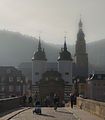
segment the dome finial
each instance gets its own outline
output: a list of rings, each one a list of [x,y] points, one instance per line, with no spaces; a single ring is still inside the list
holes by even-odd
[[[66,39],[66,34],[64,37],[64,50],[67,50]]]
[[[81,15],[80,13],[80,18],[79,25],[79,29],[82,29],[83,24],[81,20]]]
[[[39,36],[39,42],[38,47],[38,51],[41,51],[42,50],[41,46],[40,35]]]

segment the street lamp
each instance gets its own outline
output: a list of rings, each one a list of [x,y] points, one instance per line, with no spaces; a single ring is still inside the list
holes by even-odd
[[[78,78],[74,80],[74,88],[76,96],[79,96],[79,80],[80,82],[79,78]]]
[[[18,88],[17,88],[20,92],[19,93],[22,97],[23,93],[23,80],[17,79],[18,84]]]
[[[23,80],[20,80],[21,90],[21,97],[23,94]]]

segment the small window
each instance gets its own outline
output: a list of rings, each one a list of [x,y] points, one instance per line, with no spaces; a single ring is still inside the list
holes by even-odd
[[[48,81],[48,77],[46,77],[46,81]]]
[[[4,92],[5,91],[5,87],[3,86],[1,86],[1,91]]]
[[[39,72],[36,72],[35,75],[39,75]]]
[[[2,83],[5,82],[5,77],[1,77],[1,81]]]
[[[17,87],[16,85],[16,91],[19,92],[21,91],[21,88],[19,84]]]
[[[13,82],[13,77],[9,77],[9,82]]]
[[[17,82],[20,82],[21,81],[21,77],[17,77]]]
[[[98,75],[97,78],[100,79],[103,77],[100,75]]]
[[[11,72],[11,70],[9,69],[7,69],[7,74],[10,74]]]
[[[54,78],[57,80],[55,81],[58,81],[58,77]]]
[[[11,84],[9,87],[9,92],[13,92],[14,90],[14,88]]]
[[[69,75],[68,71],[67,73],[66,71],[65,75]]]

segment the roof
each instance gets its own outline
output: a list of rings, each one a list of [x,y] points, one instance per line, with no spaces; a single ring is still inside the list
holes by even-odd
[[[47,58],[46,60],[46,55],[44,49],[42,50],[40,41],[39,39],[38,50],[38,51],[34,53],[34,58],[33,56],[32,60],[45,60],[46,62]]]
[[[65,40],[64,46],[63,50],[61,47],[61,52],[59,54],[61,55],[58,57],[58,61],[65,60],[72,61],[71,53],[67,50],[66,42]]]
[[[12,66],[0,66],[0,75],[11,74],[11,73],[15,75],[19,75],[18,76],[22,75],[22,72],[14,67]]]
[[[34,54],[34,58],[32,59],[37,60],[47,60],[46,57],[45,53],[42,51],[38,51]]]

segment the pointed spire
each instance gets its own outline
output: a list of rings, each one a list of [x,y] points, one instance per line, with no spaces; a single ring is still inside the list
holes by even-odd
[[[61,55],[58,57],[58,61],[65,60],[69,61],[67,60],[72,61],[71,53],[67,50],[66,40],[66,36],[64,36],[64,48],[62,49],[61,47],[61,52],[59,54]]]
[[[39,42],[38,47],[38,51],[41,51],[42,50],[41,46],[40,37],[39,35]]]
[[[67,50],[66,40],[66,36],[64,36],[64,51]]]
[[[79,28],[77,36],[77,40],[84,40],[85,35],[84,34],[82,27],[83,27],[83,24],[81,20],[81,16],[80,19],[78,26],[79,24]]]
[[[81,20],[81,16],[80,18],[79,25],[79,29],[82,29],[83,24]]]

